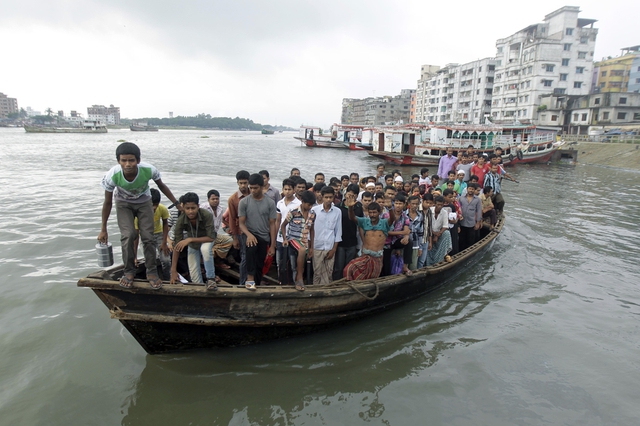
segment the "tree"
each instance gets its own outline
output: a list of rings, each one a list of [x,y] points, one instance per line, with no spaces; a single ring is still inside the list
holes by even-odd
[[[28,115],[27,111],[23,108],[21,106],[19,113],[19,117],[25,119],[29,116]]]
[[[53,111],[49,106],[45,111],[49,117],[52,115]]]

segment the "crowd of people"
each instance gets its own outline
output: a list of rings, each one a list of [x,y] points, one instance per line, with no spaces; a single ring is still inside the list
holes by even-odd
[[[304,291],[306,285],[322,285],[339,279],[362,280],[397,274],[412,275],[414,270],[444,261],[451,262],[451,256],[470,247],[480,239],[480,229],[486,225],[492,232],[504,208],[501,184],[503,178],[512,179],[502,166],[501,149],[487,156],[477,154],[472,146],[455,156],[451,147],[440,160],[437,174],[430,175],[426,167],[406,181],[399,169],[387,174],[384,164],[378,164],[376,174],[362,177],[356,172],[328,179],[320,171],[307,181],[295,167],[278,189],[271,184],[268,170],[262,170],[257,173],[241,170],[236,173],[237,190],[229,196],[226,209],[221,208],[219,191],[211,189],[202,203],[197,193],[189,192],[176,199],[162,180],[157,168],[140,160],[140,150],[134,143],[124,142],[116,150],[117,164],[104,177],[102,183],[105,193],[102,215],[102,229],[97,240],[107,243],[107,223],[114,199],[121,236],[124,273],[119,285],[131,288],[136,272],[138,239],[142,241],[147,277],[152,288],[161,288],[163,279],[173,284],[181,280],[204,284],[208,290],[215,291],[220,280],[215,269],[227,269],[238,262],[239,284],[254,292],[259,285],[271,284],[265,276],[275,260],[278,283]],[[160,190],[172,203],[169,209],[160,203]],[[161,262],[163,276],[157,271],[156,258]],[[159,190],[149,188],[149,180],[155,181]]]

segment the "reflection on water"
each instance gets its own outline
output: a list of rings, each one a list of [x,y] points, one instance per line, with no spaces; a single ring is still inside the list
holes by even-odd
[[[586,166],[516,166],[509,172],[522,183],[505,182],[508,222],[492,250],[440,289],[398,309],[321,333],[255,346],[149,357],[118,322],[110,319],[107,310],[91,291],[74,287],[78,278],[96,269],[94,243],[99,229],[102,194],[99,179],[115,163],[114,152],[119,138],[139,143],[144,160],[156,165],[175,195],[194,190],[202,196],[211,188],[221,190],[223,201],[235,190],[235,173],[242,168],[253,172],[267,168],[276,187],[295,165],[308,177],[321,170],[329,177],[351,172],[374,173],[376,162],[364,153],[303,148],[288,134],[264,136],[254,132],[162,131],[152,135],[118,131],[102,135],[28,135],[19,129],[0,129],[0,183],[3,189],[0,205],[1,328],[0,333],[0,424],[326,424],[369,423],[380,424],[635,424],[636,404],[639,307],[635,255],[640,249],[638,173]],[[119,239],[114,217],[108,226],[112,242]],[[624,189],[618,196],[613,186]]]

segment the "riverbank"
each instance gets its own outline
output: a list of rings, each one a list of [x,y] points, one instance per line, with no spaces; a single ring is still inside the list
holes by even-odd
[[[640,144],[635,144],[613,143],[591,142],[580,142],[576,145],[572,145],[567,147],[577,150],[578,158],[577,162],[583,164],[607,166],[636,170],[640,171]]]

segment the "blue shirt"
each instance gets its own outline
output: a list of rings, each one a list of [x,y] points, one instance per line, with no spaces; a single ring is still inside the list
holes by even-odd
[[[314,244],[313,248],[316,250],[329,250],[333,249],[335,243],[342,241],[342,214],[339,208],[332,204],[328,212],[320,205],[316,206],[311,209],[312,214],[315,216],[313,225],[314,239]]]
[[[388,219],[384,219],[380,218],[377,224],[374,226],[371,221],[370,217],[356,217],[359,227],[363,229],[365,232],[371,230],[378,230],[383,231],[386,236],[391,229],[391,225],[389,225]]]

